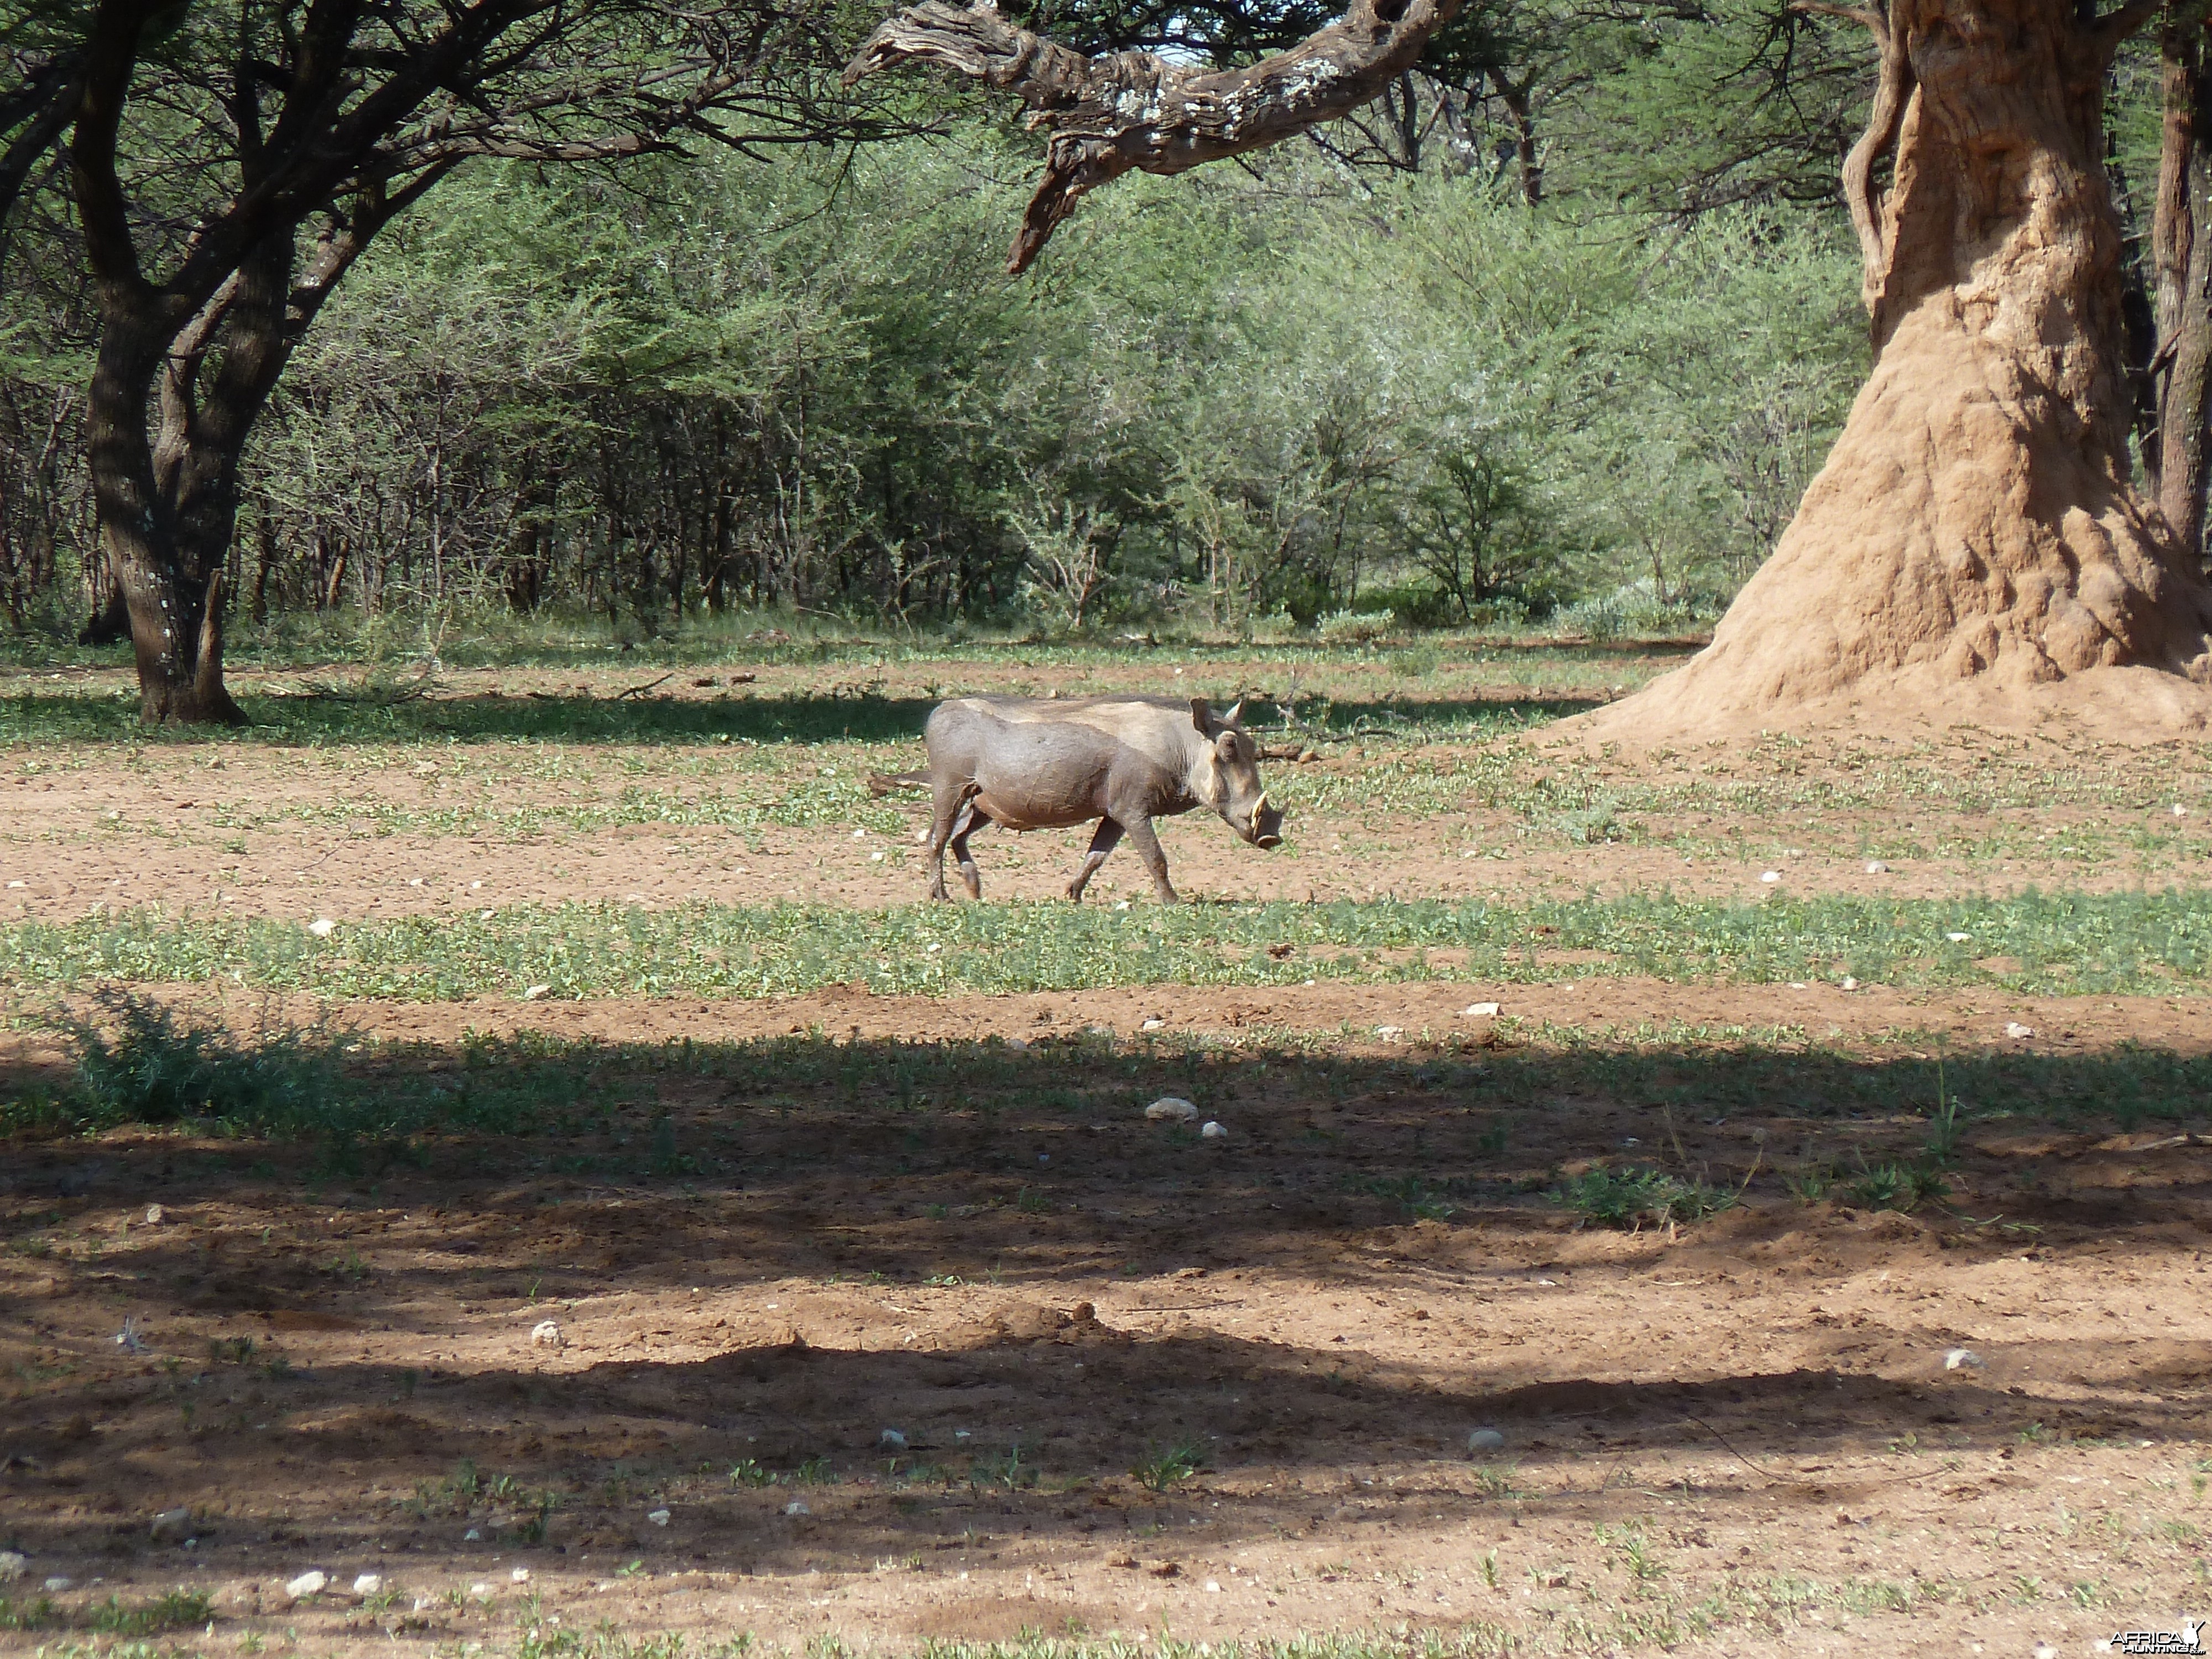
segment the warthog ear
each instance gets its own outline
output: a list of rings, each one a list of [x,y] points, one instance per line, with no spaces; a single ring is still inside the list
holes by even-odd
[[[1215,728],[1215,720],[1211,709],[1209,700],[1202,696],[1194,696],[1189,700],[1194,728],[1202,734],[1212,736]]]

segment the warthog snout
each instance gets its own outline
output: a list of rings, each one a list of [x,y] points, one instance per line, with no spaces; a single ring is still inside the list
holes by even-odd
[[[1283,815],[1279,810],[1273,806],[1263,791],[1256,802],[1251,815],[1250,839],[1254,844],[1264,849],[1279,846]]]

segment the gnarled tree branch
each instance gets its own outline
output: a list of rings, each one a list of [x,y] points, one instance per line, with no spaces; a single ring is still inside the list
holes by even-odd
[[[1895,148],[1911,87],[1911,69],[1899,31],[1893,27],[1886,9],[1827,3],[1827,0],[1793,0],[1792,10],[1840,17],[1861,22],[1872,34],[1880,53],[1879,77],[1866,127],[1848,154],[1841,170],[1841,186],[1863,254],[1863,302],[1869,314],[1878,349],[1884,331],[1878,311],[1886,276],[1887,248],[1874,177],[1875,165]]]
[[[884,21],[865,43],[845,72],[846,82],[908,61],[938,64],[1020,95],[1029,108],[1028,125],[1048,133],[1045,172],[1011,250],[1008,270],[1024,270],[1084,193],[1133,169],[1168,175],[1270,145],[1365,105],[1418,60],[1433,30],[1456,13],[1460,0],[1354,0],[1345,16],[1291,48],[1243,68],[1224,70],[1173,62],[1142,50],[1088,57],[1007,22],[989,3],[962,8],[927,0]]]

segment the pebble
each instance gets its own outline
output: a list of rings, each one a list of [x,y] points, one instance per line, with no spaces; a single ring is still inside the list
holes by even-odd
[[[2045,1641],[2039,1644],[2033,1650],[2033,1659],[2061,1659],[2059,1650]]]
[[[356,1577],[352,1585],[352,1594],[366,1596],[380,1594],[384,1588],[384,1580],[380,1574],[366,1572]]]
[[[471,1585],[468,1594],[473,1598],[482,1601],[489,1601],[495,1593],[493,1586],[488,1583],[480,1582]]]
[[[810,1515],[811,1511],[807,1504],[801,1501],[794,1500],[787,1505],[784,1513],[788,1516],[799,1516]]]
[[[1943,1366],[1948,1372],[1965,1368],[1980,1369],[1984,1367],[1985,1362],[1983,1358],[1972,1350],[1961,1347],[1947,1351]]]
[[[27,1565],[27,1558],[21,1553],[13,1551],[0,1551],[0,1583],[11,1583],[22,1578]]]
[[[1142,1021],[1140,1029],[1145,1031],[1154,1031],[1164,1029],[1167,1023],[1164,1018],[1148,1018]]]
[[[162,1223],[165,1212],[162,1206],[157,1203],[149,1206],[144,1213],[144,1224],[150,1226],[159,1225]]]
[[[318,1570],[311,1570],[289,1581],[284,1587],[284,1593],[290,1601],[296,1601],[312,1597],[321,1592],[328,1583],[327,1575]]]
[[[529,1568],[518,1566],[510,1571],[510,1582],[519,1584],[526,1583],[530,1581],[531,1574]]]
[[[179,1507],[164,1510],[153,1516],[150,1526],[150,1537],[155,1544],[179,1543],[191,1534],[192,1517],[190,1509]]]
[[[531,1332],[531,1341],[533,1346],[558,1349],[564,1345],[563,1334],[557,1322],[548,1318],[536,1325]]]
[[[1947,940],[1956,945],[1969,942],[1971,935],[1966,932],[1952,931],[1946,933]]]
[[[1374,1036],[1387,1040],[1395,1039],[1402,1035],[1403,1027],[1393,1025],[1382,1025],[1374,1028]]]
[[[1473,1003],[1462,1011],[1462,1018],[1494,1018],[1501,1012],[1501,1005],[1494,1001]]]
[[[543,999],[548,995],[552,988],[550,984],[540,983],[527,987],[523,994],[523,1000],[532,1001]]]
[[[1853,976],[1847,975],[1840,981],[1840,988],[1845,991],[1854,991],[1859,988],[1859,981]]]
[[[1868,861],[1864,866],[1864,872],[1870,875],[1887,873],[1889,868],[1885,862],[1877,860]]]
[[[1201,1138],[1206,1140],[1222,1140],[1229,1137],[1229,1132],[1224,1126],[1217,1121],[1209,1120],[1202,1127],[1200,1132]]]
[[[1778,872],[1770,870],[1763,872],[1759,878],[1762,883],[1771,884],[1778,883],[1782,878]]]
[[[1471,1453],[1495,1452],[1503,1449],[1506,1440],[1501,1432],[1492,1428],[1479,1428],[1471,1432],[1468,1439],[1468,1448]]]
[[[878,1445],[883,1448],[898,1452],[908,1450],[908,1443],[905,1435],[898,1430],[886,1427],[879,1434]]]
[[[74,1580],[66,1576],[57,1575],[47,1577],[41,1586],[46,1592],[55,1594],[64,1593],[72,1588]]]
[[[1222,1587],[1218,1581],[1210,1579],[1205,1582],[1204,1588],[1206,1593],[1213,1594],[1218,1594],[1222,1592]]]
[[[1149,1121],[1188,1123],[1199,1117],[1198,1109],[1188,1100],[1174,1097],[1162,1097],[1145,1109],[1145,1115]]]
[[[471,1528],[465,1531],[462,1541],[466,1542],[480,1541],[482,1536],[480,1529],[474,1528]]]
[[[307,930],[312,935],[319,939],[327,939],[335,932],[336,922],[326,917],[319,917],[309,923]]]
[[[656,1527],[665,1528],[669,1524],[671,1518],[671,1511],[665,1508],[659,1508],[648,1512],[646,1518]]]
[[[2022,1040],[2031,1038],[2036,1035],[2034,1028],[2018,1022],[2008,1022],[2005,1029],[2005,1035],[2009,1040]]]

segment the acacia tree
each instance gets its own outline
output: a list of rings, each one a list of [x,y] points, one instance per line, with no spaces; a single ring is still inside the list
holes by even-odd
[[[823,61],[816,14],[762,3],[696,9],[664,0],[242,0],[194,8],[164,0],[51,0],[46,34],[19,94],[0,100],[0,211],[40,147],[66,143],[69,187],[98,305],[99,341],[87,407],[88,456],[103,549],[132,641],[147,721],[233,721],[241,718],[222,681],[223,574],[235,525],[240,459],[290,353],[338,284],[385,228],[471,157],[503,156],[557,162],[614,161],[702,137],[743,145],[810,140],[855,128],[811,95],[809,67]]]
[[[1844,166],[1843,187],[1861,246],[1875,365],[1829,459],[1778,544],[1692,664],[1607,713],[1620,730],[1677,731],[1887,684],[1944,702],[1966,681],[2014,690],[2117,666],[2160,671],[2160,686],[2212,681],[2212,591],[2164,518],[2130,484],[2129,396],[2121,347],[2119,239],[2103,167],[2102,92],[2113,52],[2159,12],[2158,0],[2133,0],[2103,15],[2076,0],[1890,0],[1865,8],[1807,7],[1855,18],[1873,33],[1880,66],[1869,125]],[[1268,143],[1357,106],[1417,58],[1455,0],[1365,0],[1297,46],[1237,69],[1213,70],[1132,51],[1087,58],[1008,23],[986,5],[963,9],[933,0],[884,21],[847,70],[853,76],[909,60],[939,64],[1021,95],[1047,139],[1044,175],[1008,263],[1024,269],[1083,192],[1134,168],[1167,173]]]

